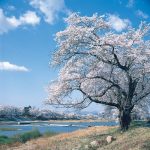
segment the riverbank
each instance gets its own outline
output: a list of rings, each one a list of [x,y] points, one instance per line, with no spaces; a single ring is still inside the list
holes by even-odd
[[[82,123],[83,122],[107,122],[116,121],[112,119],[107,120],[109,119],[105,120],[107,119],[82,119],[80,120],[48,120],[48,122],[52,122],[61,123],[59,122],[63,123],[74,122]]]
[[[12,125],[22,123],[26,124],[24,123],[28,124],[41,123],[41,122],[44,123],[44,122],[47,123],[67,123],[71,122],[69,123],[74,122],[80,123],[85,122],[107,122],[114,121],[116,120],[112,120],[100,119],[83,119],[79,120],[49,120],[43,121],[39,120],[29,121],[17,121],[19,122],[15,121],[2,121],[1,120],[0,125]]]
[[[117,150],[130,150],[128,149],[137,150],[149,150],[150,148],[150,128],[148,127],[136,126],[132,126],[127,132],[123,133],[121,133],[118,129],[118,127],[114,127],[103,126],[99,127],[92,127],[76,131],[69,133],[65,133],[57,135],[50,137],[40,137],[40,138],[29,141],[24,144],[19,145],[14,147],[6,146],[0,147],[1,150],[49,150],[47,149],[54,150],[91,150],[90,143],[93,141],[98,141],[99,144],[98,147],[93,148],[93,150],[112,150],[110,149]],[[114,136],[116,140],[109,144],[106,141],[106,137],[109,135]]]

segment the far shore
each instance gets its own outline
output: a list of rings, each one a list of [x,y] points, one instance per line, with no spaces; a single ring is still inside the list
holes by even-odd
[[[70,120],[48,120],[48,122],[59,122],[57,123],[62,122],[103,122],[116,121],[114,120],[110,120],[106,119],[108,120],[104,119],[86,119],[76,120],[72,120],[68,119]]]
[[[21,122],[32,124],[33,123],[47,122],[48,123],[61,123],[65,122],[63,123],[72,122],[107,122],[114,121],[116,120],[112,120],[100,119],[86,119],[76,120],[78,119],[74,120],[70,119],[68,120],[43,120],[45,121],[41,120],[37,120],[31,121],[33,120],[29,121],[2,121],[1,120],[0,125],[4,125],[9,124],[9,125],[14,124]]]

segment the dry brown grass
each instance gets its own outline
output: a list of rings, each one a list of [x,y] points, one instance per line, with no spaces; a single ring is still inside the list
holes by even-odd
[[[99,150],[150,150],[150,128],[143,127],[139,127],[141,128],[138,128],[130,130],[129,131],[122,134],[118,134],[117,132],[116,138],[117,136],[117,140],[112,143],[98,149]]]

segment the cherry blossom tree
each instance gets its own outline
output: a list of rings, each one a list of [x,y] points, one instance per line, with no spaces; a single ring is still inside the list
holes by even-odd
[[[65,20],[67,25],[64,31],[61,31],[56,34],[57,48],[53,56],[52,65],[60,69],[58,79],[54,81],[49,85],[48,90],[49,95],[47,100],[47,104],[55,105],[59,105],[67,107],[85,108],[94,102],[95,103],[116,107],[119,111],[119,115],[120,125],[122,130],[127,130],[131,121],[131,112],[135,106],[141,103],[148,103],[150,96],[150,41],[148,35],[150,28],[150,24],[142,22],[137,29],[130,26],[123,32],[117,32],[112,29],[108,21],[107,16],[99,16],[96,14],[91,17],[84,16],[83,17],[76,13],[72,14]],[[76,98],[73,97],[77,94]]]

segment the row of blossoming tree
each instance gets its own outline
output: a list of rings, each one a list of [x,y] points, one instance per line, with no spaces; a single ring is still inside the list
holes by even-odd
[[[90,17],[85,16],[83,17],[76,13],[72,14],[65,20],[67,24],[65,30],[61,31],[56,34],[57,47],[58,49],[54,52],[52,64],[60,69],[59,75],[58,79],[54,81],[49,85],[48,90],[49,96],[46,103],[53,105],[59,105],[67,107],[84,108],[88,106],[92,103],[102,104],[115,107],[119,110],[119,116],[120,126],[122,130],[127,130],[131,121],[131,113],[135,106],[149,105],[150,101],[150,42],[149,38],[150,24],[142,22],[137,29],[130,26],[123,32],[118,33],[112,29],[107,20],[107,16],[102,16],[94,15]],[[78,98],[73,98],[76,93]]]
[[[11,106],[3,105],[5,106],[0,106],[0,120],[4,120],[2,121],[9,120],[17,121],[21,120],[21,121],[29,119],[33,120],[36,119],[44,120],[49,119],[58,119],[62,118],[60,119],[67,117],[66,114],[59,112],[61,113],[59,113],[55,111],[45,109],[41,109],[34,107],[21,107]]]

